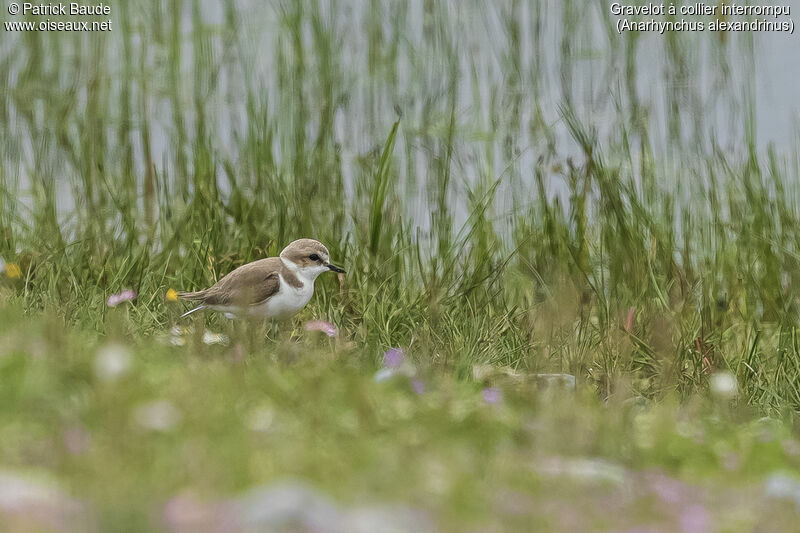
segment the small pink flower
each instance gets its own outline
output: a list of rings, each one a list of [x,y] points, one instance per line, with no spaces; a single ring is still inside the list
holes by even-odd
[[[683,495],[687,492],[687,487],[681,482],[662,474],[656,474],[649,478],[650,489],[666,504],[677,505],[681,503]]]
[[[489,387],[482,390],[482,396],[484,401],[489,404],[497,404],[502,402],[502,394],[500,389],[493,387]]]
[[[320,331],[330,337],[337,337],[339,332],[337,327],[331,323],[319,320],[315,321],[310,321],[305,324],[305,331]]]
[[[63,437],[66,448],[71,454],[76,455],[87,452],[91,446],[91,434],[82,427],[78,425],[68,427],[64,430]]]
[[[173,497],[164,504],[162,517],[170,531],[219,531],[215,524],[223,517],[224,510],[220,504],[212,501],[203,501],[187,490]]]
[[[690,504],[682,508],[680,516],[681,531],[685,533],[702,533],[710,530],[711,520],[708,512],[703,505],[696,504]]]
[[[625,329],[627,333],[631,333],[634,323],[634,319],[635,307],[630,307],[628,311]]]
[[[133,290],[127,289],[119,293],[110,295],[107,301],[107,306],[114,307],[124,302],[134,300],[137,296]]]
[[[396,368],[401,367],[405,359],[404,351],[400,348],[391,348],[385,352],[383,358],[383,365],[388,368]]]

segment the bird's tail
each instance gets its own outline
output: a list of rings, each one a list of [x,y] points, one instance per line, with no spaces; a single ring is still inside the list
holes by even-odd
[[[178,293],[179,298],[186,300],[193,301],[203,301],[206,294],[205,289],[200,291],[192,292],[186,292],[182,291]],[[191,314],[205,309],[208,307],[202,303],[198,306],[181,315],[181,319],[186,317]]]
[[[202,291],[190,292],[178,291],[178,297],[182,299],[189,300],[193,300],[195,301],[204,299],[206,292],[205,290],[200,290]]]
[[[199,306],[194,308],[185,313],[180,316],[181,319],[186,317],[198,311],[200,311],[205,309],[208,307],[205,305],[201,305]]]

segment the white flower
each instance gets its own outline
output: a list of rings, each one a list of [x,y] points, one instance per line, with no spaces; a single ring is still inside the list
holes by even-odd
[[[567,389],[576,389],[576,379],[574,375],[563,373],[542,373],[540,374],[534,374],[534,376],[537,381],[541,385],[557,387],[561,387]]]
[[[769,498],[777,499],[794,500],[797,505],[800,506],[800,480],[784,472],[779,471],[771,474],[764,483],[764,491]]]
[[[113,382],[126,374],[130,368],[132,359],[130,351],[126,346],[116,343],[110,343],[101,347],[98,351],[95,357],[94,366],[95,375],[102,381],[109,382]]]
[[[736,397],[738,393],[738,384],[735,376],[731,373],[727,371],[720,371],[712,375],[709,381],[711,391],[713,395],[720,399],[730,400]]]
[[[603,459],[593,458],[572,458],[552,457],[536,464],[536,471],[549,476],[567,478],[579,481],[598,482],[604,482],[617,485],[623,485],[626,480],[626,470],[618,464]]]
[[[382,382],[386,381],[390,379],[396,375],[394,369],[387,368],[383,368],[378,370],[374,376],[374,381],[378,382]]]
[[[3,519],[4,531],[70,531],[95,530],[85,507],[81,502],[72,499],[49,479],[28,473],[0,470],[0,515]]]
[[[263,406],[252,410],[247,416],[246,425],[250,430],[263,433],[269,431],[273,423],[275,415],[274,410],[267,406]]]
[[[226,335],[205,330],[203,337],[203,341],[206,345],[219,344],[223,345],[227,345],[228,341],[228,337]]]
[[[174,346],[183,346],[187,343],[183,335],[188,331],[186,329],[176,325],[171,330],[169,338],[169,343]]]
[[[183,346],[186,344],[186,340],[182,337],[178,336],[171,336],[170,339],[170,343],[174,346]]]
[[[158,431],[167,431],[171,429],[179,423],[181,419],[181,413],[175,408],[173,404],[166,400],[157,400],[141,405],[135,409],[133,415],[135,422],[143,428]]]

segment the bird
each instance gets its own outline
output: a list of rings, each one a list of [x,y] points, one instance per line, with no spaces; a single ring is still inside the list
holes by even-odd
[[[315,279],[321,274],[329,271],[344,274],[345,270],[331,263],[328,249],[318,240],[303,238],[292,242],[283,249],[278,257],[269,257],[245,264],[233,270],[207,289],[194,292],[179,292],[178,296],[185,300],[199,302],[198,306],[183,314],[181,318],[202,310],[212,310],[235,316],[242,315],[253,318],[288,318],[304,307],[313,295]]]

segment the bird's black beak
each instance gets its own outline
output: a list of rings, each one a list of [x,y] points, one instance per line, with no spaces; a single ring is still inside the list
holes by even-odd
[[[337,273],[345,273],[347,272],[343,269],[339,267],[332,264],[329,264],[327,265],[329,269],[330,270]]]

